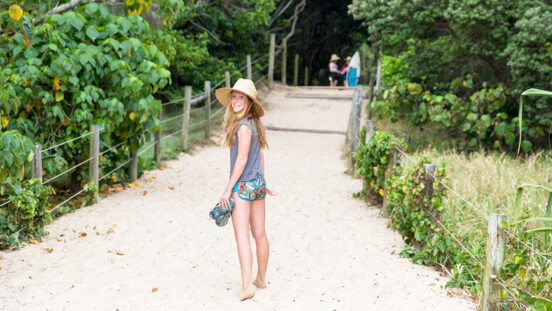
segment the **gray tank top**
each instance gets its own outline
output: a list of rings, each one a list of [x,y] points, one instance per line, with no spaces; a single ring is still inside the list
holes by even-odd
[[[238,151],[238,141],[239,139],[237,134],[239,130],[242,125],[248,126],[252,134],[249,152],[247,162],[243,172],[237,181],[247,181],[255,179],[264,178],[264,174],[262,170],[260,159],[260,145],[258,140],[256,127],[253,119],[248,120],[247,118],[243,118],[243,119],[239,121],[234,134],[236,137],[233,142],[230,151],[230,175],[232,174],[237,157]]]

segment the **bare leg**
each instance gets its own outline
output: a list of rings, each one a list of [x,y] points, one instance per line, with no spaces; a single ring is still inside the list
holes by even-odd
[[[239,297],[241,301],[247,299],[254,297],[255,293],[255,290],[251,282],[252,280],[252,262],[253,260],[250,242],[249,223],[251,208],[251,202],[240,199],[235,192],[231,195],[235,202],[234,209],[232,213],[232,221],[235,234],[242,277],[242,290]]]
[[[269,246],[265,228],[265,199],[253,202],[250,216],[251,230],[256,243],[256,248],[258,267],[258,274],[253,284],[259,288],[266,288],[266,279],[265,279],[269,255]]]

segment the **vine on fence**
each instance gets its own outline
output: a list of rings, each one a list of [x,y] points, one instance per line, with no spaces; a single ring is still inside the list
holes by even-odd
[[[376,131],[369,141],[364,143],[366,132],[366,128],[362,129],[360,137],[361,144],[359,146],[357,151],[354,156],[355,161],[355,167],[363,178],[364,187],[362,191],[356,194],[356,196],[363,196],[367,194],[372,194],[380,203],[384,197],[385,175],[390,161],[391,149],[396,146],[401,146],[405,143],[390,133],[381,131]]]

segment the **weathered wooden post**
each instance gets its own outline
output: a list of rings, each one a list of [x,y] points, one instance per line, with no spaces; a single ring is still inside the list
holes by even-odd
[[[99,172],[99,159],[100,137],[100,125],[91,125],[91,129],[92,135],[91,133],[90,148],[90,155],[91,159],[89,169],[89,182],[96,185],[95,189],[92,194],[94,203],[98,202],[98,190],[99,184],[98,186]]]
[[[205,114],[206,118],[205,133],[205,139],[209,139],[210,135],[210,125],[211,121],[210,117],[211,111],[211,96],[210,90],[211,86],[210,81],[205,81],[205,97],[206,95],[205,104]],[[227,83],[228,81],[229,83],[229,77],[228,79]]]
[[[286,76],[287,58],[287,39],[285,38],[283,38],[282,43],[283,48],[282,59],[282,75],[281,77],[283,86],[284,85],[286,85]]]
[[[365,137],[365,143],[367,143],[371,138],[374,134],[375,130],[375,124],[373,120],[367,120],[367,124],[366,122],[367,127],[366,132],[367,130]]]
[[[230,88],[231,86],[230,72],[229,71],[225,71],[225,78],[226,88]]]
[[[423,164],[424,176],[425,176],[424,181],[425,179],[424,194],[425,195],[427,195],[429,199],[429,203],[430,202],[434,192],[433,189],[434,175],[433,175],[435,171],[435,165],[433,164]]]
[[[354,153],[357,151],[359,134],[360,130],[360,123],[362,107],[362,95],[363,89],[361,84],[355,90],[353,95],[352,112],[350,116],[352,119],[350,123],[351,125],[351,143],[349,161],[349,166],[352,172],[354,172]]]
[[[132,154],[131,152],[130,171],[130,181],[133,182],[136,180],[137,180],[138,170],[138,156],[137,152],[133,152]]]
[[[161,162],[161,129],[160,129],[155,132],[155,139],[154,154],[154,158],[158,166],[160,166]],[[161,125],[162,117],[162,113],[160,110],[158,113],[158,119]]]
[[[378,92],[381,88],[381,78],[382,64],[381,59],[382,58],[378,57],[377,66],[376,84],[376,90],[378,90]]]
[[[271,89],[273,86],[274,66],[275,48],[275,34],[271,32],[270,37],[270,45],[269,56],[268,77],[268,87]]]
[[[192,87],[190,86],[185,86],[185,101],[183,107],[182,129],[181,140],[181,145],[184,150],[188,150],[188,143],[189,125],[191,105],[191,101]]]
[[[32,178],[40,178],[41,182],[42,180],[42,154],[41,156],[42,149],[41,145],[36,144],[38,145],[33,145],[33,154],[34,152],[32,163]]]
[[[293,85],[296,86],[298,85],[298,79],[299,61],[299,54],[295,54],[295,58],[294,71]]]
[[[490,214],[488,222],[488,233],[486,249],[485,265],[482,283],[482,295],[480,303],[480,310],[485,311],[496,311],[500,310],[499,304],[500,302],[500,286],[497,281],[499,273],[503,263],[505,242],[504,237],[499,232],[499,228],[502,228],[502,222],[506,221],[506,215]]]
[[[375,78],[371,77],[369,83],[369,92],[368,97],[367,114],[367,118],[370,119],[371,117],[371,104],[373,100],[374,84],[374,79]]]
[[[252,72],[251,55],[249,54],[247,54],[247,79],[252,80]]]
[[[360,129],[360,122],[362,110],[363,87],[364,86],[360,85],[355,89],[355,91],[354,95],[356,96],[356,100],[354,100],[355,112],[353,126],[353,133],[352,148],[351,146],[352,153],[356,152],[358,144],[358,140]]]
[[[309,70],[307,66],[305,66],[304,79],[304,86],[308,86],[309,72]]]

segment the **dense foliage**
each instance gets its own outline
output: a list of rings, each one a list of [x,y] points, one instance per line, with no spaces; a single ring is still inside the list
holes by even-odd
[[[460,147],[471,149],[478,147],[515,150],[518,100],[522,91],[529,88],[551,89],[551,67],[550,63],[552,31],[552,5],[547,1],[499,1],[489,0],[436,2],[432,1],[382,1],[354,0],[348,11],[367,26],[370,42],[383,56],[383,80],[385,87],[378,98],[376,109],[381,117],[404,118],[412,125],[422,125],[431,121],[445,133],[460,138]],[[533,98],[524,106],[523,134],[522,150],[527,151],[549,144],[552,126],[552,112],[550,100],[545,98]]]

